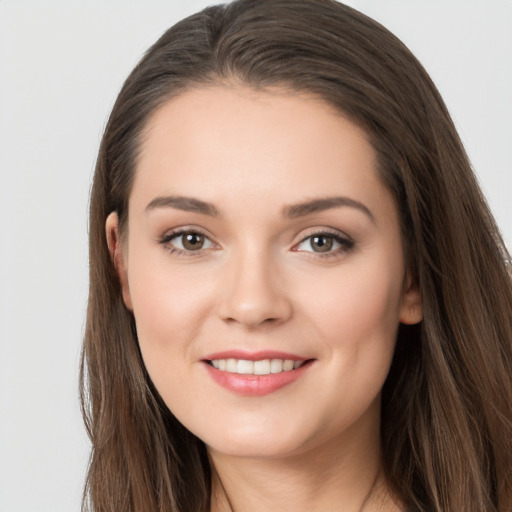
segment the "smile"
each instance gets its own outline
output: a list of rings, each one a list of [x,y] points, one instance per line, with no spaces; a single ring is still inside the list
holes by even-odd
[[[317,359],[307,359],[301,356],[275,351],[263,351],[254,353],[238,350],[230,350],[209,355],[202,360],[204,367],[212,380],[222,387],[236,394],[254,397],[268,395],[297,381],[312,367]]]
[[[262,375],[277,374],[283,372],[289,372],[302,366],[306,362],[302,360],[282,359],[275,359],[251,360],[230,358],[228,359],[215,359],[210,361],[211,365],[218,370],[236,374],[247,375]]]

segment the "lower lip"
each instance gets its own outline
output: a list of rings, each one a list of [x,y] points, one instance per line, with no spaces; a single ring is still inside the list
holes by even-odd
[[[273,374],[263,375],[247,375],[234,373],[218,370],[206,362],[204,364],[210,376],[216,383],[225,388],[240,395],[251,396],[262,396],[270,394],[296,381],[307,372],[313,361],[308,361],[297,369]]]

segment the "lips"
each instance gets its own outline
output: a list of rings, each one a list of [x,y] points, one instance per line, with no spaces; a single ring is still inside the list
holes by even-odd
[[[313,360],[296,355],[272,351],[266,352],[249,353],[242,351],[229,351],[209,355],[202,360],[211,378],[218,384],[225,388],[238,394],[250,396],[260,396],[272,393],[283,387],[296,381],[307,371]]]

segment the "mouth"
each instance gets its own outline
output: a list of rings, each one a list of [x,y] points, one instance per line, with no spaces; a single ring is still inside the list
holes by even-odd
[[[214,368],[221,371],[242,375],[255,375],[259,376],[289,372],[296,370],[311,360],[305,360],[283,359],[278,358],[254,360],[229,358],[219,358],[205,361]]]
[[[316,360],[293,355],[276,352],[247,353],[242,351],[230,351],[210,355],[202,361],[207,372],[216,383],[236,394],[250,396],[261,396],[270,394],[298,380],[306,373]]]

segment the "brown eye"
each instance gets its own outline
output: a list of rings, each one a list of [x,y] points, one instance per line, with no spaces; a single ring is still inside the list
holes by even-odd
[[[316,253],[316,254],[324,256],[335,256],[350,251],[354,246],[353,240],[347,236],[343,235],[332,234],[327,232],[323,233],[319,232],[311,235],[303,239],[301,243],[296,246],[294,250],[302,252]]]
[[[314,252],[326,252],[330,251],[333,247],[334,241],[332,237],[321,235],[323,236],[314,236],[310,238],[310,243],[311,247]]]
[[[215,245],[209,238],[200,232],[196,231],[183,231],[175,232],[168,235],[163,238],[160,243],[170,249],[172,253],[180,253],[184,254],[189,253],[189,255],[194,252],[200,253],[203,250],[213,249]]]
[[[182,245],[185,250],[193,251],[202,249],[205,243],[205,239],[204,235],[197,233],[193,232],[189,232],[181,235],[182,241]]]

